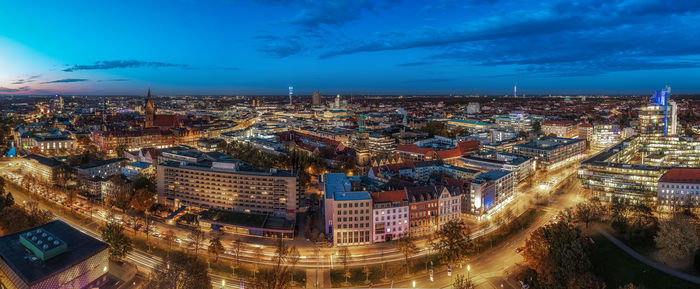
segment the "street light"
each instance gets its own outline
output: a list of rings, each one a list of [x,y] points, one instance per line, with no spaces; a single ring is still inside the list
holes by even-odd
[[[223,289],[225,286],[225,279],[222,279],[221,284]]]
[[[470,270],[471,268],[469,263],[467,266],[468,277],[467,278],[470,288],[471,288]]]
[[[412,283],[412,287],[415,288],[416,287],[416,283],[415,279]]]

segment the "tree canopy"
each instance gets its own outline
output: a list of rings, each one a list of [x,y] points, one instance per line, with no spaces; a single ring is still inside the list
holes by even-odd
[[[579,275],[587,273],[592,269],[592,263],[590,257],[590,244],[587,238],[582,235],[579,229],[566,222],[560,222],[546,225],[532,232],[521,251],[525,263],[527,267],[536,272],[537,284],[542,288],[568,288],[570,281]]]
[[[108,244],[109,248],[109,255],[111,260],[116,261],[122,261],[126,256],[129,252],[133,250],[133,246],[132,242],[124,233],[124,227],[119,223],[115,221],[110,221],[100,228],[101,236],[104,242]]]
[[[210,276],[208,275],[207,266],[204,262],[182,251],[173,251],[163,261],[154,268],[149,277],[148,288],[159,289],[189,289],[193,288],[202,289],[211,289],[212,287]]]

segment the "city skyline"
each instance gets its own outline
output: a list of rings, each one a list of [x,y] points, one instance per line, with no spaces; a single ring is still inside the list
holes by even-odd
[[[269,1],[222,1],[202,3],[193,1],[134,3],[127,1],[109,4],[80,1],[65,3],[5,3],[0,11],[0,95],[35,94],[143,95],[149,85],[163,95],[247,94],[285,95],[290,83],[301,96],[320,90],[325,94],[468,94],[511,95],[516,82],[519,94],[628,94],[647,95],[655,88],[669,83],[677,94],[699,93],[700,85],[693,76],[700,73],[697,60],[700,3],[689,1],[584,1],[568,5],[565,1],[523,4],[512,1]]]

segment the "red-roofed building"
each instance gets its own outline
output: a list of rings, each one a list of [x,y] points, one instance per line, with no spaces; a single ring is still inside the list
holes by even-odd
[[[180,122],[177,115],[155,115],[153,119],[152,127],[171,128],[180,127]]]
[[[658,204],[661,206],[671,207],[682,206],[688,206],[696,208],[700,207],[700,168],[672,168],[661,177],[658,182]]]
[[[437,150],[437,155],[439,159],[443,160],[446,163],[452,165],[456,165],[459,159],[459,158],[463,156],[463,154],[459,147],[451,149],[438,151]]]
[[[457,142],[451,139],[445,138],[439,139],[433,142],[452,142],[451,145],[452,148],[445,148],[443,143],[443,149],[439,150],[431,147],[422,147],[431,143],[427,142],[433,140],[435,139],[424,140],[417,143],[425,142],[425,144],[398,145],[395,150],[396,154],[405,161],[430,161],[440,159],[449,164],[455,164],[460,157],[479,150],[479,142],[475,140]]]
[[[375,192],[371,194],[373,206],[373,242],[382,242],[389,241],[401,238],[405,234],[409,234],[409,216],[408,218],[409,208],[408,197],[406,189],[393,191]]]
[[[479,151],[479,141],[477,140],[470,140],[466,141],[461,141],[458,143],[458,147],[463,155],[466,155],[474,152]]]

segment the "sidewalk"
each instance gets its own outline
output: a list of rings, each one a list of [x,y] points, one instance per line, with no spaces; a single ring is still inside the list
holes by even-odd
[[[596,226],[595,230],[625,252],[639,261],[669,275],[700,285],[700,277],[674,270],[652,261],[638,253],[626,245],[606,231],[598,226]]]

